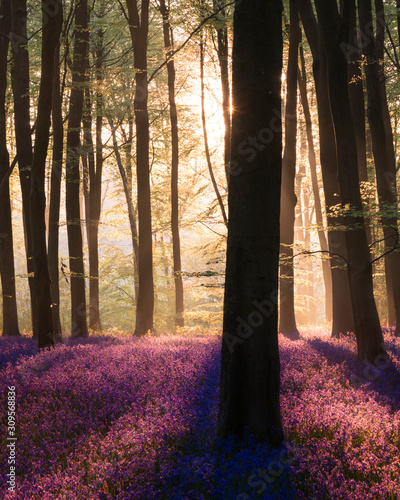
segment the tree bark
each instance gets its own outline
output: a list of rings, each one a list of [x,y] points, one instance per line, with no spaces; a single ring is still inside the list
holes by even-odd
[[[293,254],[295,211],[297,200],[294,187],[296,170],[296,144],[297,122],[297,95],[298,51],[301,35],[298,14],[294,0],[290,0],[290,22],[289,53],[287,71],[287,94],[285,118],[285,146],[282,167],[281,220],[280,218],[281,232],[280,297],[279,331],[292,339],[298,339],[300,335],[296,324],[294,298],[294,269]]]
[[[11,5],[12,12],[11,35],[11,41],[13,57],[13,63],[11,69],[11,78],[14,102],[14,113],[16,146],[22,195],[24,231],[27,262],[27,268],[31,302],[32,328],[34,338],[38,338],[38,308],[33,275],[34,275],[32,241],[30,221],[30,200],[31,182],[30,173],[32,162],[32,144],[30,120],[29,68],[29,57],[27,45],[27,34],[26,30],[27,14],[26,0],[12,0]]]
[[[338,172],[342,206],[345,210],[345,221],[348,228],[346,234],[348,271],[359,359],[373,361],[377,355],[385,352],[383,337],[373,293],[372,268],[365,228],[359,184],[357,154],[353,123],[348,94],[347,61],[342,49],[348,38],[348,14],[349,6],[348,2],[344,2],[344,13],[342,18],[338,13],[336,0],[316,0],[316,7],[324,39],[327,55],[329,78],[329,93],[337,145]],[[352,214],[352,209],[356,210],[358,215]]]
[[[103,162],[103,154],[102,133],[104,100],[102,92],[103,78],[103,43],[104,33],[103,28],[98,28],[95,53],[96,98],[95,102],[96,110],[95,126],[96,134],[96,146],[94,146],[92,134],[92,95],[87,86],[85,90],[85,99],[83,123],[85,146],[88,166],[86,180],[84,186],[89,265],[89,329],[96,331],[102,331],[100,312],[99,261],[98,235],[101,212],[101,185]],[[100,7],[100,12],[96,15],[100,18],[104,18],[104,3]]]
[[[328,241],[332,281],[332,336],[336,337],[354,331],[354,322],[351,301],[347,267],[347,252],[344,232],[336,228],[342,224],[342,220],[331,215],[332,208],[340,202],[339,189],[337,174],[338,167],[337,162],[336,143],[330,106],[326,57],[320,30],[314,14],[310,0],[297,1],[302,21],[313,56],[313,72],[316,92],[320,139],[320,156],[328,229]]]
[[[71,289],[71,337],[88,337],[88,332],[86,314],[85,283],[82,241],[80,205],[79,198],[80,183],[79,160],[80,133],[83,110],[84,92],[82,86],[86,80],[89,38],[88,27],[88,9],[87,0],[78,0],[75,13],[75,33],[74,50],[72,66],[72,86],[70,95],[67,137],[66,180],[66,207]]]
[[[350,21],[349,34],[349,49],[347,54],[348,64],[349,97],[354,124],[354,130],[356,141],[359,178],[360,182],[368,182],[367,166],[366,145],[365,105],[362,72],[362,56],[360,46],[361,41],[358,40],[357,25],[357,18],[355,4],[353,4],[351,9],[349,23]]]
[[[6,110],[5,103],[7,84],[7,63],[9,44],[9,39],[11,16],[11,0],[2,0],[0,6],[0,32],[3,36],[0,37],[0,182],[5,182],[0,198],[0,272],[2,293],[3,311],[3,329],[2,334],[8,336],[20,336],[18,321],[16,295],[14,257],[12,225],[12,218],[9,187],[9,155],[7,147],[7,143]]]
[[[149,0],[142,0],[140,15],[137,0],[127,0],[129,19],[129,25],[134,55],[135,77],[135,89],[134,110],[136,121],[137,187],[139,235],[139,290],[137,304],[135,335],[140,336],[153,331],[154,295],[153,268],[151,208],[149,148],[148,86],[147,77],[147,42],[149,22]]]
[[[374,37],[372,27],[371,0],[359,0],[358,5],[360,26],[368,40],[363,47],[363,51],[366,61],[364,66],[365,70],[368,98],[368,116],[371,134],[380,208],[382,212],[381,220],[383,228],[385,247],[386,252],[394,248],[398,243],[398,219],[394,214],[397,210],[397,198],[395,181],[387,176],[388,171],[393,173],[394,161],[390,157],[387,138],[387,131],[383,117],[382,90],[379,74],[379,69]],[[396,335],[400,337],[400,254],[397,250],[386,255],[385,265],[391,278],[391,289],[389,288],[388,293],[392,293],[396,317]],[[385,214],[388,210],[392,213]]]
[[[252,3],[237,0],[234,17],[233,70],[233,100],[234,110],[232,126],[232,164],[229,193],[229,217],[220,387],[217,432],[220,437],[231,435],[243,437],[246,429],[261,440],[267,440],[274,446],[279,445],[283,438],[279,401],[280,371],[277,326],[278,271],[279,263],[279,226],[282,149],[281,118],[282,24],[282,4],[280,0],[268,0]],[[249,144],[258,144],[250,149]]]
[[[52,302],[46,243],[45,206],[46,202],[45,193],[45,170],[49,138],[52,104],[52,98],[54,85],[55,61],[56,48],[58,44],[62,26],[62,4],[61,0],[53,3],[51,12],[46,0],[42,0],[42,61],[40,87],[36,125],[35,143],[31,173],[31,191],[30,204],[32,239],[34,262],[34,279],[38,303],[39,321],[38,325],[39,329],[38,344],[39,349],[54,346],[54,336],[52,316]]]
[[[393,133],[388,105],[386,86],[386,80],[384,66],[384,53],[385,21],[384,5],[382,0],[375,0],[375,10],[379,15],[379,19],[376,25],[376,54],[378,61],[378,68],[380,83],[380,90],[382,106],[382,115],[385,129],[388,160],[385,173],[386,182],[396,191],[396,162]],[[394,281],[390,270],[389,255],[385,259],[385,269],[388,309],[388,322],[390,326],[396,324],[396,335],[400,334],[399,330],[400,326],[396,314],[396,309],[394,295],[399,293],[399,283]],[[392,257],[397,259],[397,255]]]
[[[96,149],[94,146],[92,131],[92,97],[88,87],[85,90],[85,98],[83,122],[84,138],[84,153],[83,157],[84,167],[84,190],[89,263],[89,328],[95,331],[101,331],[101,323],[99,305],[99,262],[98,239],[98,231],[100,219],[101,205],[101,180],[103,160],[102,153],[102,140],[101,136],[102,124],[102,116],[96,116]],[[96,102],[96,113],[102,113],[102,99],[97,91]],[[97,86],[101,85],[100,81],[97,81]],[[97,70],[101,70],[101,66]]]
[[[171,146],[172,150],[171,165],[171,223],[173,254],[173,266],[175,290],[175,327],[184,327],[184,300],[181,261],[181,254],[179,228],[179,202],[178,179],[179,157],[179,145],[178,124],[177,109],[175,95],[175,69],[174,60],[171,56],[173,49],[171,32],[172,34],[172,30],[169,19],[169,8],[166,7],[165,0],[160,0],[160,10],[163,20],[163,29],[165,53],[167,59],[168,89],[170,111],[171,133]]]
[[[51,185],[49,207],[48,256],[49,271],[51,280],[52,311],[53,325],[56,341],[62,341],[62,333],[60,317],[60,301],[59,278],[59,227],[61,192],[62,167],[63,155],[63,134],[62,99],[60,85],[59,46],[57,47],[55,59],[55,71],[53,87],[52,121],[53,135],[53,155],[52,160]]]

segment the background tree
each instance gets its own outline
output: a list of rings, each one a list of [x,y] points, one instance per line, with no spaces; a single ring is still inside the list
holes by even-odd
[[[326,55],[321,32],[313,11],[311,0],[305,0],[297,3],[301,19],[312,54],[313,62],[313,73],[316,93],[319,130],[320,158],[326,211],[327,216],[329,256],[332,279],[332,335],[336,337],[342,334],[354,331],[354,324],[347,268],[347,252],[344,231],[340,229],[345,223],[333,214],[333,209],[340,201],[340,193],[337,172],[338,166],[337,161],[336,142],[330,104]]]
[[[359,184],[356,142],[348,94],[347,61],[341,47],[348,39],[348,20],[350,3],[345,1],[341,17],[335,0],[317,0],[316,5],[318,16],[323,34],[327,54],[329,81],[329,93],[337,145],[338,173],[342,206],[346,207],[345,220],[347,226],[352,229],[345,232],[347,248],[347,258],[350,288],[359,358],[372,361],[379,354],[385,352],[382,333],[373,293],[372,268],[366,235]],[[355,216],[351,209],[357,210]]]
[[[175,67],[174,60],[172,56],[173,47],[172,42],[172,30],[169,19],[169,7],[167,7],[164,0],[159,0],[159,8],[163,21],[163,29],[165,53],[167,58],[168,88],[171,130],[171,223],[173,254],[173,266],[175,290],[175,325],[179,327],[184,327],[184,320],[183,316],[184,308],[183,285],[182,276],[180,236],[179,231],[179,202],[178,179],[179,157],[179,148],[178,119],[175,92]]]
[[[29,80],[30,82],[27,28],[27,11],[26,0],[12,0],[11,5],[12,12],[11,33],[12,59],[11,76],[14,104],[15,137],[22,197],[24,232],[27,263],[28,279],[30,291],[31,303],[32,327],[34,337],[38,337],[38,309],[34,281],[33,255],[30,216],[30,196],[31,188],[30,171],[32,163],[32,152],[30,96]]]
[[[84,92],[83,85],[87,79],[89,38],[88,23],[88,9],[87,0],[78,0],[75,9],[74,49],[72,67],[72,86],[70,94],[67,137],[66,178],[66,205],[71,293],[71,335],[75,337],[79,336],[88,337],[86,311],[85,282],[81,225],[81,215],[79,198],[80,178],[79,159],[80,135],[83,110]]]
[[[328,255],[329,251],[324,226],[322,207],[320,196],[317,169],[316,155],[314,145],[311,116],[307,93],[307,83],[306,66],[303,48],[301,45],[300,52],[301,69],[298,70],[298,83],[305,122],[308,147],[308,157],[310,169],[312,189],[314,197],[315,212],[318,235],[321,251],[323,252],[322,261],[322,267],[325,290],[325,312],[327,321],[332,321],[332,281]],[[306,228],[311,224],[305,224]]]
[[[9,43],[9,38],[11,15],[11,0],[2,0],[0,6],[0,123],[0,182],[1,186],[0,197],[0,273],[2,289],[3,313],[3,335],[8,335],[13,336],[20,335],[18,323],[15,278],[14,256],[12,226],[10,197],[9,186],[9,155],[7,147],[7,127],[6,112],[7,66]]]
[[[297,200],[294,187],[296,171],[296,144],[297,122],[297,88],[298,66],[298,50],[301,34],[297,9],[294,0],[290,0],[290,22],[289,51],[287,71],[287,90],[285,114],[285,145],[282,168],[281,220],[280,218],[281,234],[280,295],[279,331],[293,339],[297,339],[300,335],[296,324],[294,302],[294,274],[293,253],[295,210]]]
[[[365,38],[363,53],[365,57],[365,69],[368,98],[368,117],[371,134],[379,201],[382,214],[382,221],[385,246],[385,251],[388,252],[385,264],[388,268],[388,273],[391,277],[391,286],[387,292],[393,295],[396,317],[396,334],[400,337],[400,253],[395,250],[399,237],[398,228],[396,183],[388,181],[387,172],[394,173],[395,166],[389,155],[387,136],[383,114],[382,97],[381,93],[382,89],[379,77],[378,62],[372,25],[371,2],[367,0],[359,0],[358,5],[360,28],[364,34]]]
[[[134,110],[136,122],[136,161],[139,239],[139,260],[138,265],[139,283],[136,318],[135,335],[141,336],[149,331],[153,331],[154,297],[153,266],[152,231],[150,186],[149,139],[148,95],[147,56],[147,41],[149,25],[149,0],[143,0],[139,14],[139,8],[137,0],[127,0],[128,19],[134,55],[135,75],[135,87]]]
[[[46,201],[45,196],[45,166],[48,147],[52,105],[53,83],[55,71],[55,57],[61,31],[63,18],[61,1],[52,3],[50,9],[47,0],[42,0],[42,65],[35,138],[35,145],[31,173],[31,187],[30,208],[33,252],[34,258],[34,279],[38,304],[39,317],[38,322],[38,345],[39,349],[50,346],[54,346],[54,339],[50,277],[48,265],[46,241],[45,208]]]

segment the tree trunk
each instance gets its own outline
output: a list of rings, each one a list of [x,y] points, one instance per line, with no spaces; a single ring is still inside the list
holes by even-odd
[[[274,446],[279,445],[283,438],[279,401],[280,371],[277,326],[278,269],[279,265],[279,229],[282,144],[281,123],[282,21],[282,4],[280,0],[267,0],[250,4],[237,0],[234,18],[233,69],[233,100],[234,110],[232,126],[232,159],[235,169],[231,170],[229,194],[229,216],[220,389],[217,433],[221,438],[230,435],[244,436],[246,429],[261,440],[267,440]],[[250,140],[258,148],[247,148],[247,154],[243,154],[243,140],[247,146]]]
[[[103,84],[103,45],[104,31],[100,27],[97,33],[97,38],[95,50],[96,100],[96,148],[94,144],[92,134],[92,122],[91,101],[92,97],[88,87],[85,90],[85,109],[83,121],[85,148],[88,156],[87,161],[88,166],[86,183],[84,191],[85,195],[86,223],[89,263],[89,328],[95,331],[102,331],[99,304],[99,260],[98,237],[101,208],[101,184],[103,161],[102,126],[103,122],[103,97],[101,89]],[[104,4],[100,5],[99,19],[104,17]]]
[[[358,5],[359,12],[360,26],[368,40],[364,45],[363,52],[366,59],[365,69],[368,97],[368,116],[371,134],[378,192],[380,209],[383,213],[381,217],[385,241],[385,251],[391,251],[398,243],[398,222],[397,217],[393,215],[397,209],[397,198],[395,182],[388,182],[387,171],[393,172],[394,162],[390,160],[387,142],[387,133],[383,116],[381,86],[379,77],[378,62],[373,33],[372,32],[371,0],[359,0]],[[391,288],[387,291],[393,295],[396,317],[396,335],[400,337],[400,253],[396,251],[388,254],[386,258],[385,264],[391,277]],[[385,214],[388,210],[392,213]]]
[[[137,228],[135,213],[132,197],[132,183],[127,171],[125,169],[119,152],[115,128],[111,117],[107,116],[112,133],[113,143],[114,150],[123,185],[128,211],[128,216],[130,225],[132,242],[134,271],[135,277],[138,273],[137,265],[139,261],[139,250]],[[135,278],[135,301],[137,305],[138,291],[137,280]]]
[[[385,352],[383,337],[373,293],[372,268],[365,228],[359,184],[357,154],[353,123],[348,94],[347,61],[342,49],[348,38],[348,33],[346,29],[348,7],[348,3],[344,3],[344,18],[339,15],[337,8],[336,0],[316,0],[316,7],[326,47],[329,76],[329,93],[337,145],[338,172],[342,206],[345,210],[346,236],[348,269],[358,351],[358,355],[361,360],[374,360],[377,355]],[[358,215],[352,214],[352,208],[357,211]]]
[[[133,183],[132,160],[133,131],[134,127],[134,119],[131,107],[129,104],[128,119],[128,134],[127,138],[124,131],[122,130],[125,143],[123,146],[125,159],[125,168],[123,165],[119,154],[115,131],[113,135],[113,143],[118,165],[120,171],[127,203],[131,230],[133,254],[134,282],[135,292],[135,303],[137,306],[137,301],[139,288],[138,275],[139,250],[137,229],[136,214],[133,203],[132,197]],[[112,121],[108,120],[113,131]]]
[[[137,304],[135,335],[140,336],[153,331],[154,295],[153,270],[152,239],[151,204],[150,181],[149,148],[148,86],[147,77],[147,43],[149,20],[149,0],[142,0],[140,17],[138,7],[137,0],[127,0],[130,30],[134,55],[135,77],[135,89],[134,110],[136,121],[137,187],[139,234],[139,290]]]
[[[281,220],[280,218],[281,232],[280,297],[279,331],[292,339],[297,339],[300,335],[296,325],[294,301],[294,268],[293,255],[295,208],[297,201],[294,188],[296,168],[296,142],[297,120],[297,83],[298,61],[298,49],[301,35],[297,10],[294,1],[290,0],[290,24],[289,53],[287,71],[287,95],[285,119],[285,146],[282,167]]]
[[[171,224],[173,251],[174,281],[175,285],[175,327],[184,327],[184,320],[183,316],[184,308],[183,283],[182,279],[181,256],[179,228],[179,202],[178,179],[179,155],[179,146],[178,125],[177,110],[175,96],[175,69],[174,60],[171,56],[173,49],[172,42],[170,34],[172,31],[169,20],[169,8],[166,7],[165,0],[160,0],[160,12],[163,18],[163,27],[165,54],[167,59],[168,87],[170,112],[172,157],[171,160]]]
[[[354,3],[350,12],[349,43],[349,49],[347,53],[348,65],[348,79],[349,83],[348,88],[351,108],[354,124],[354,131],[356,140],[358,167],[359,178],[360,182],[368,182],[367,168],[366,145],[365,107],[362,73],[362,56],[360,47],[361,41],[358,40],[357,23],[356,9]]]
[[[203,133],[205,152],[208,170],[209,172],[214,191],[216,195],[223,219],[223,220],[227,227],[228,221],[225,208],[223,202],[213,170],[209,147],[208,138],[207,128],[206,124],[205,103],[205,91],[204,68],[204,42],[203,33],[201,33],[200,38],[200,74],[201,96],[201,112]]]
[[[0,197],[0,272],[2,293],[3,311],[3,335],[12,336],[20,336],[18,321],[16,295],[14,258],[11,210],[8,173],[9,169],[9,154],[7,148],[6,111],[5,103],[7,84],[7,63],[9,44],[8,36],[10,31],[11,13],[11,0],[2,0],[0,7],[0,32],[3,36],[0,37],[0,183],[5,182]]]
[[[378,68],[380,83],[380,89],[382,108],[382,116],[385,129],[388,160],[384,174],[386,181],[395,192],[396,190],[396,163],[394,141],[386,90],[386,81],[384,67],[384,50],[385,22],[384,5],[382,0],[375,0],[375,9],[379,16],[379,22],[376,23],[376,54],[378,61]],[[388,310],[388,322],[390,326],[396,324],[396,335],[400,334],[398,318],[396,316],[396,309],[394,295],[399,293],[399,282],[394,282],[390,269],[389,256],[385,256],[385,268]],[[397,256],[393,255],[392,258],[397,260]],[[400,16],[400,10],[397,15]]]
[[[221,0],[213,0],[214,10],[219,11],[216,21],[217,41],[217,52],[221,77],[222,99],[222,104],[224,124],[224,158],[225,170],[227,182],[227,186],[229,186],[229,171],[231,148],[231,125],[230,96],[229,69],[229,41],[225,9],[221,9]]]
[[[318,230],[318,235],[321,251],[323,252],[322,259],[322,267],[325,290],[325,316],[327,321],[332,321],[332,279],[328,255],[328,243],[325,233],[322,210],[317,173],[316,157],[315,152],[313,139],[311,115],[308,102],[307,91],[307,81],[303,48],[300,46],[301,70],[298,76],[300,94],[305,121],[309,155],[309,162],[311,174],[312,186],[314,198],[316,219]]]
[[[27,45],[27,36],[26,29],[27,15],[26,0],[12,0],[11,5],[12,12],[11,41],[13,56],[13,63],[11,69],[11,76],[14,104],[15,135],[22,197],[24,231],[27,262],[28,280],[31,300],[32,329],[34,338],[38,338],[38,308],[33,276],[34,272],[32,242],[30,219],[30,200],[31,184],[30,173],[32,162],[32,144],[30,118],[29,69],[29,57]]]
[[[53,149],[50,198],[49,205],[48,257],[48,260],[51,283],[52,309],[53,325],[56,341],[62,341],[62,333],[60,317],[60,301],[59,278],[59,226],[61,194],[62,165],[63,157],[63,134],[62,99],[60,85],[59,46],[57,47],[55,59],[55,70],[53,90],[52,120],[53,136]]]
[[[320,158],[327,217],[328,231],[328,241],[332,280],[332,336],[336,337],[354,331],[354,322],[351,301],[347,267],[347,252],[344,232],[334,227],[342,225],[342,219],[331,216],[331,208],[340,203],[339,188],[337,173],[337,159],[335,135],[330,107],[325,50],[318,25],[314,15],[310,0],[297,2],[302,21],[313,56],[313,72],[316,92],[320,139]]]
[[[81,224],[80,205],[79,198],[80,182],[79,157],[80,135],[84,96],[84,91],[82,87],[86,78],[89,38],[88,25],[88,9],[87,0],[79,0],[76,7],[75,16],[75,36],[72,69],[72,86],[70,96],[67,138],[66,179],[66,207],[71,289],[71,337],[88,337],[88,332],[86,314],[86,307],[85,284]]]
[[[46,243],[45,206],[46,202],[45,193],[45,170],[49,138],[52,104],[53,84],[55,69],[55,60],[56,48],[58,44],[62,26],[62,4],[61,0],[53,3],[53,9],[49,12],[46,0],[42,0],[42,61],[40,87],[36,125],[35,144],[31,173],[31,196],[30,201],[32,238],[34,261],[34,279],[38,303],[39,321],[39,330],[38,345],[39,349],[54,346],[54,337],[52,315],[52,302]]]
[[[83,158],[84,166],[84,191],[87,235],[89,262],[89,297],[90,306],[89,323],[89,328],[95,331],[101,331],[101,324],[99,306],[99,263],[98,240],[98,232],[101,208],[101,179],[103,159],[102,154],[102,140],[101,136],[102,124],[102,116],[96,116],[96,151],[95,151],[92,133],[92,114],[91,109],[92,105],[91,101],[92,97],[88,87],[85,90],[85,98],[83,122],[84,138],[84,153]],[[96,102],[96,112],[102,113],[102,104],[98,101],[102,99],[97,91]],[[96,70],[101,71],[101,66]],[[97,85],[101,85],[98,80]]]

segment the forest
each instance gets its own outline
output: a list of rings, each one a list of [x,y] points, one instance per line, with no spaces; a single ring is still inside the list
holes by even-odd
[[[400,165],[400,0],[117,0],[0,0],[0,391],[2,396],[0,446],[0,493],[4,499],[192,500],[299,499],[400,500],[400,261],[398,180]]]

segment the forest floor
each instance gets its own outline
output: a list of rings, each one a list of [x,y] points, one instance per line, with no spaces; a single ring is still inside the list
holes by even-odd
[[[354,338],[332,339],[326,331],[314,327],[298,341],[291,341],[280,335],[281,375],[281,409],[286,440],[282,448],[272,451],[249,440],[240,446],[231,441],[222,442],[215,439],[221,338],[215,332],[201,336],[164,336],[135,339],[113,335],[94,336],[81,342],[69,340],[50,351],[35,354],[35,342],[29,338],[14,339],[0,338],[0,387],[3,401],[0,440],[0,496],[6,499],[100,499],[189,499],[355,499],[400,499],[400,340],[389,331],[385,332],[386,346],[392,361],[382,359],[376,366],[367,366],[357,361]],[[16,434],[15,449],[7,448],[7,393],[15,392]],[[15,457],[16,493],[7,491],[10,466],[6,461]]]

